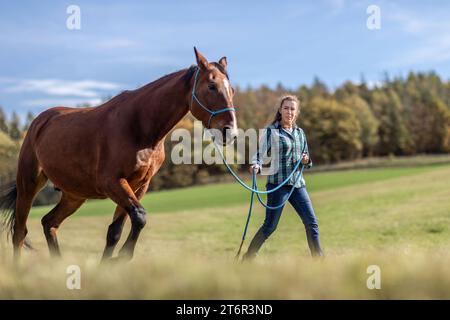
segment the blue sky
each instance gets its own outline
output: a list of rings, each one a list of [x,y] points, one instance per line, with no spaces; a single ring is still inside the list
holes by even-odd
[[[409,71],[435,71],[447,81],[450,77],[450,1],[359,1],[337,0],[303,1],[106,1],[26,1],[0,0],[0,104],[9,115],[14,110],[22,115],[29,110],[36,114],[49,107],[56,105],[72,106],[86,102],[96,104],[104,97],[114,95],[125,89],[133,89],[152,81],[168,73],[187,67],[195,62],[193,51],[194,44],[209,60],[217,61],[221,56],[227,56],[232,84],[244,87],[265,84],[273,87],[280,82],[289,88],[295,88],[303,84],[309,85],[316,75],[332,88],[347,80],[359,81],[362,73],[369,83],[375,84],[381,80],[385,71],[392,75],[405,75]],[[74,4],[81,8],[81,30],[70,30],[66,27],[67,7]],[[366,25],[368,15],[366,10],[369,5],[377,5],[381,10],[381,30],[369,30]]]

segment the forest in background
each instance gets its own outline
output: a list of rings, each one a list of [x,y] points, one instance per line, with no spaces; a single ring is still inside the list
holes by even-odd
[[[295,89],[284,88],[281,83],[274,88],[266,86],[242,88],[236,87],[234,103],[238,107],[236,113],[239,129],[264,128],[272,121],[281,96],[289,93],[298,96],[301,101],[301,114],[296,123],[303,128],[307,136],[311,156],[315,164],[327,164],[370,157],[393,155],[398,156],[409,156],[421,154],[439,154],[450,153],[450,81],[443,80],[435,72],[410,73],[404,77],[390,77],[386,74],[382,82],[376,85],[369,85],[363,78],[358,84],[348,81],[333,90],[329,89],[320,79],[316,78],[310,86],[303,85]],[[227,172],[223,165],[190,164],[174,165],[170,160],[170,154],[175,143],[168,138],[165,142],[166,152],[166,159],[158,174],[152,180],[150,190],[168,189],[216,181]],[[14,111],[9,118],[0,106],[0,185],[14,179],[17,157],[21,143],[34,116],[30,111],[23,120]],[[52,203],[57,201],[59,194],[49,185],[37,197],[35,205]],[[193,117],[189,114],[174,128],[185,128],[193,131]],[[246,170],[247,165],[234,165],[237,170]]]

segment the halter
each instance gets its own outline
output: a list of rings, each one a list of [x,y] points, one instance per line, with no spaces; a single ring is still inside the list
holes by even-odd
[[[238,259],[245,239],[253,205],[254,194],[256,193],[258,199],[261,204],[268,209],[278,209],[285,205],[293,192],[297,183],[302,175],[304,167],[301,160],[296,164],[293,170],[287,178],[275,188],[268,191],[262,191],[258,190],[255,171],[253,171],[252,178],[252,187],[250,187],[240,179],[227,162],[219,147],[214,140],[214,143],[223,161],[227,168],[237,181],[245,188],[251,191],[251,195],[250,206],[242,240],[237,254],[236,255],[236,259]],[[284,186],[298,170],[301,165],[300,172],[296,179],[286,200],[276,206],[269,206],[264,203],[259,194],[267,194],[272,193]],[[189,109],[192,113],[192,104],[194,99],[205,110],[210,114],[207,129],[209,129],[212,118],[218,114],[228,111],[235,111],[235,107],[229,107],[217,110],[211,110],[202,104],[197,97],[195,93],[198,76],[200,69],[198,67],[195,75],[190,104]],[[306,148],[306,143],[302,151],[302,155]]]
[[[192,104],[194,99],[203,109],[207,111],[210,115],[208,122],[207,129],[210,129],[210,126],[212,118],[217,115],[224,112],[229,111],[235,111],[235,107],[229,107],[217,110],[212,110],[203,105],[198,98],[195,93],[196,89],[198,75],[200,70],[197,66],[197,70],[195,74],[194,83],[191,96],[190,106],[190,110],[192,113]]]

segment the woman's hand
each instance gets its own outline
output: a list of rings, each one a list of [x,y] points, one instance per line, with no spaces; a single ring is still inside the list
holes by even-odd
[[[309,157],[307,153],[304,153],[302,157],[302,164],[307,165],[309,162]]]
[[[255,165],[251,165],[249,168],[250,175],[251,173],[252,175],[255,170],[257,175],[260,171],[260,166],[257,164],[253,164]]]

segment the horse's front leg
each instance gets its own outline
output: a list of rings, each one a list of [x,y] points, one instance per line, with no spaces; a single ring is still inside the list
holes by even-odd
[[[122,178],[117,181],[113,181],[107,184],[106,191],[106,195],[114,201],[119,206],[125,210],[130,218],[131,222],[131,229],[128,238],[120,251],[119,256],[128,260],[132,258],[137,240],[142,229],[146,223],[146,213],[137,196],[139,195],[141,199],[148,187],[148,183],[142,193],[138,191],[136,195],[128,184],[127,180]]]
[[[103,262],[111,258],[113,254],[115,248],[120,239],[122,233],[123,227],[127,217],[127,213],[121,206],[117,206],[114,214],[112,223],[109,225],[106,238],[106,245],[103,254],[102,258],[102,262]]]
[[[113,221],[110,225],[108,229],[106,240],[106,244],[103,255],[102,260],[104,261],[110,259],[112,256],[115,248],[117,244],[120,239],[125,221],[128,213],[120,206],[117,206],[114,214]],[[144,185],[139,188],[135,194],[137,199],[140,201],[147,191],[149,184],[148,180]]]

